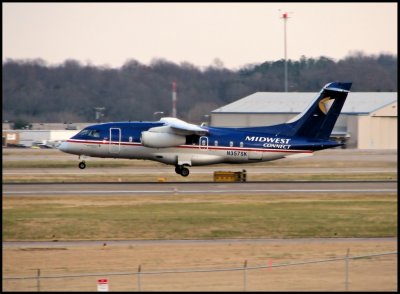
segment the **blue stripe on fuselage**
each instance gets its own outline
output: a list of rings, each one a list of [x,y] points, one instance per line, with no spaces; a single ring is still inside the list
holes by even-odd
[[[260,151],[268,150],[269,151],[282,151],[319,150],[339,146],[340,144],[327,140],[313,139],[313,140],[295,137],[274,135],[271,133],[261,132],[257,132],[258,128],[227,128],[207,127],[209,132],[207,136],[202,136],[208,138],[208,149],[216,149],[226,148],[230,150],[237,150],[248,149]],[[86,128],[86,129],[98,131],[98,137],[93,137],[79,133],[70,139],[71,141],[80,140],[87,142],[85,143],[109,144],[110,129],[121,128],[121,144],[126,145],[136,145],[140,144],[141,133],[151,128],[164,125],[162,123],[156,122],[117,122],[115,123],[108,123],[93,125]],[[182,145],[176,147],[187,148],[198,148],[199,140],[201,136],[191,135],[195,137],[193,140],[194,145]],[[115,141],[114,137],[111,141]]]

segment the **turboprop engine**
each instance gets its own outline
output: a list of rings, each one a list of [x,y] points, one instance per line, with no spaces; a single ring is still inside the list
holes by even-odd
[[[173,147],[185,144],[187,138],[184,136],[171,133],[171,130],[169,126],[163,126],[161,127],[156,127],[152,128],[147,131],[143,131],[141,135],[141,140],[142,144],[146,147],[157,148],[162,148]]]

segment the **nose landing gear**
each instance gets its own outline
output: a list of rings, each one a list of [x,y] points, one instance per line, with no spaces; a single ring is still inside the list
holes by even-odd
[[[79,168],[81,169],[85,169],[86,167],[85,159],[88,157],[84,155],[79,155],[79,160],[81,160],[79,164],[78,165]]]
[[[182,176],[186,177],[188,176],[190,172],[188,168],[183,165],[176,165],[175,170],[176,173],[181,175]]]

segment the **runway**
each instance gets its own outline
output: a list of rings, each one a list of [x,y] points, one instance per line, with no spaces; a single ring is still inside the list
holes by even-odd
[[[290,174],[312,174],[316,173],[321,174],[327,174],[338,173],[347,174],[352,173],[371,174],[396,172],[398,168],[392,167],[348,167],[344,168],[320,167],[279,167],[257,166],[246,166],[233,168],[230,166],[209,166],[205,167],[199,167],[191,168],[190,171],[191,175],[198,174],[211,174],[216,171],[240,171],[245,170],[249,173],[255,173]],[[75,175],[79,174],[86,175],[102,175],[106,174],[113,175],[118,174],[131,175],[150,174],[159,176],[164,175],[175,175],[175,171],[173,167],[169,166],[162,166],[158,167],[147,167],[133,168],[127,167],[109,168],[105,167],[100,170],[97,168],[89,168],[82,170],[75,168],[26,168],[22,170],[18,168],[8,168],[7,170],[3,170],[3,175],[47,175],[51,174],[64,175]]]
[[[78,196],[110,196],[133,195],[141,196],[159,194],[163,195],[194,194],[244,194],[267,193],[390,193],[397,192],[397,181],[320,181],[316,182],[304,181],[286,181],[282,182],[256,182],[234,183],[197,182],[145,183],[48,183],[26,184],[3,184],[3,196],[69,196],[73,195]]]
[[[270,244],[268,245],[277,244],[308,244],[315,243],[320,244],[358,242],[377,242],[381,243],[386,242],[392,242],[397,241],[397,237],[388,237],[384,238],[298,238],[276,239],[231,239],[187,240],[82,240],[60,241],[3,241],[2,246],[6,248],[44,248],[71,247],[93,246],[102,247],[105,243],[109,246],[125,246],[132,245],[137,246],[144,245],[142,246],[153,245],[166,245],[170,244],[177,245],[192,245],[215,244]]]

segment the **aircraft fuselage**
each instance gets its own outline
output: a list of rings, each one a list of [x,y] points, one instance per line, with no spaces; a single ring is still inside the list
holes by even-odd
[[[95,125],[91,128],[96,131],[96,138],[81,138],[77,135],[61,145],[59,149],[72,154],[97,157],[153,160],[172,165],[183,164],[194,166],[221,163],[244,163],[275,160],[290,155],[302,153],[309,154],[316,150],[340,146],[335,142],[324,140],[305,140],[301,138],[295,138],[283,137],[262,133],[250,132],[245,130],[225,128],[207,128],[209,132],[207,135],[192,135],[187,137],[186,143],[175,147],[153,148],[144,146],[141,140],[141,133],[160,124],[139,122],[124,122],[122,123],[108,123]]]

